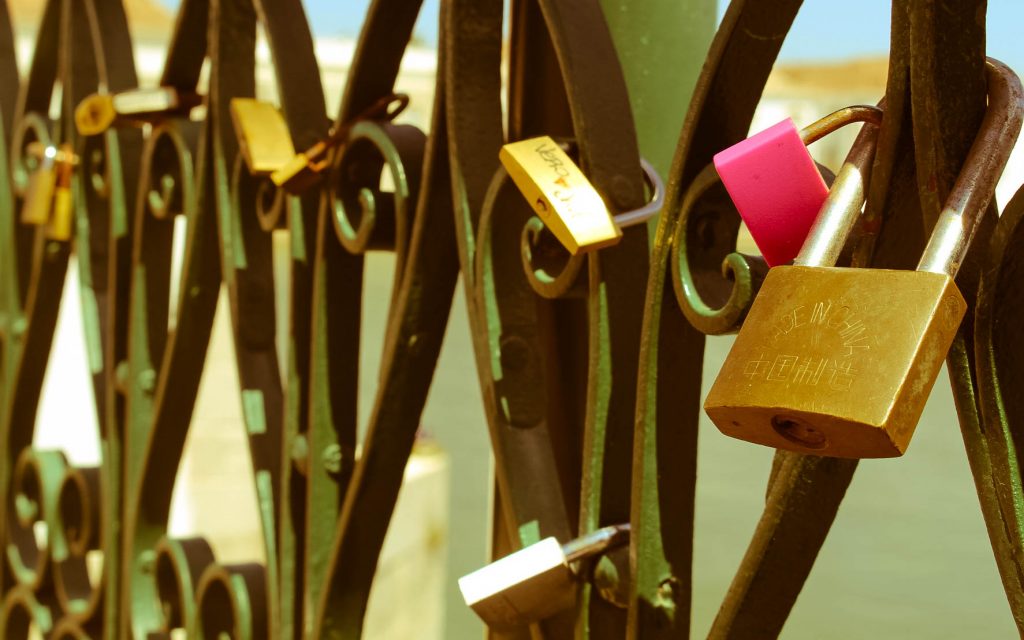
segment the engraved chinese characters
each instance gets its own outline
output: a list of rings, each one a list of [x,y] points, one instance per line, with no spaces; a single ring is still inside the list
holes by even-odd
[[[834,390],[847,390],[858,373],[855,364],[857,353],[870,348],[867,324],[850,305],[827,298],[810,304],[793,307],[777,317],[772,329],[771,345],[756,359],[749,360],[743,374],[750,380],[761,379],[771,382],[785,382],[797,385],[818,386]],[[779,353],[774,350],[781,338],[794,338],[815,344],[828,343],[831,355],[813,357],[806,355]]]

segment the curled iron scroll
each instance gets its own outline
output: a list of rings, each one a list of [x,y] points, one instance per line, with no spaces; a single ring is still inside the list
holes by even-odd
[[[33,168],[24,156],[31,141],[66,144],[87,161],[68,186],[75,217],[87,344],[102,439],[116,438],[117,429],[107,429],[113,374],[107,352],[113,345],[118,309],[107,303],[106,292],[123,284],[120,278],[105,278],[108,272],[127,265],[127,257],[116,250],[128,244],[124,206],[127,190],[120,180],[133,172],[118,163],[121,152],[132,153],[131,137],[113,133],[98,141],[86,143],[64,121],[77,101],[101,85],[116,91],[136,81],[126,21],[121,3],[88,1],[73,3],[50,1],[45,5],[33,63],[19,93],[17,108],[4,115],[13,119],[16,142],[11,149],[15,200],[6,204],[5,251],[16,255],[4,270],[9,329],[5,334],[3,431],[4,460],[0,467],[0,493],[17,485],[22,505],[36,506],[48,533],[48,545],[32,550],[23,528],[31,513],[3,528],[6,544],[17,544],[22,550],[9,560],[23,566],[30,556],[46,556],[48,567],[32,561],[42,582],[32,585],[35,593],[8,594],[6,636],[19,638],[26,613],[41,632],[76,637],[101,629],[103,615],[115,605],[116,543],[104,540],[103,570],[95,582],[89,577],[85,564],[113,527],[103,526],[98,512],[112,510],[118,494],[117,459],[106,459],[103,471],[70,468],[56,452],[31,451],[36,409],[72,244],[47,238],[44,229],[19,222],[16,215],[26,193],[25,172]],[[58,123],[48,120],[53,96],[60,96]],[[3,30],[11,29],[3,11]]]
[[[341,151],[337,155],[333,170],[336,180],[330,191],[331,220],[338,239],[350,253],[360,254],[372,249],[395,251],[399,259],[395,271],[401,273],[409,238],[422,167],[426,137],[419,129],[411,125],[381,124],[371,121],[362,121],[353,126]],[[386,166],[392,182],[392,192],[380,189],[382,169]]]
[[[212,564],[205,570],[199,582],[196,596],[198,604],[195,637],[200,640],[252,640],[271,637],[268,631],[268,592],[265,580],[265,568],[258,564],[224,565]]]
[[[161,592],[157,560],[169,521],[171,497],[188,429],[220,284],[220,273],[215,242],[215,226],[207,197],[206,156],[201,147],[206,138],[197,123],[170,120],[153,129],[144,150],[136,210],[132,273],[133,291],[129,337],[132,347],[128,368],[139,381],[128,386],[127,450],[129,463],[126,472],[131,490],[126,497],[124,592],[121,619],[125,635],[142,636],[165,627],[168,616]],[[175,309],[170,308],[171,262],[175,220],[179,216],[185,217],[185,240]]]
[[[690,324],[706,335],[721,335],[738,331],[768,271],[768,265],[761,256],[745,254],[735,250],[741,220],[713,165],[709,163],[691,182],[683,195],[671,244],[672,253],[669,264],[677,303]],[[827,167],[819,165],[819,170],[828,185],[835,176]]]
[[[532,215],[523,226],[520,241],[520,250],[524,272],[530,285],[538,295],[550,299],[565,297],[582,298],[586,296],[587,283],[579,277],[586,260],[584,254],[570,255],[538,217]],[[642,157],[641,161],[650,199],[643,207],[629,211],[613,214],[615,224],[621,229],[643,224],[659,214],[664,201],[664,183],[654,167]],[[571,154],[577,151],[576,143],[561,143]]]
[[[677,302],[687,320],[705,335],[718,335],[738,330],[767,272],[767,264],[758,256],[749,256],[727,249],[735,244],[740,221],[713,165],[709,165],[692,180],[683,198],[672,241],[672,252],[669,265]],[[713,273],[716,259],[719,265],[719,273]],[[723,250],[729,251],[722,260]]]

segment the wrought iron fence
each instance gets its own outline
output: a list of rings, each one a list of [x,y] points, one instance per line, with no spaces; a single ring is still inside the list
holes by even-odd
[[[421,6],[415,0],[375,0],[368,11],[337,117],[328,118],[310,31],[299,0],[182,0],[159,89],[137,93],[131,41],[120,0],[47,0],[31,69],[19,79],[7,10],[0,11],[0,106],[5,144],[0,179],[0,353],[2,538],[4,550],[0,636],[23,639],[33,627],[46,638],[163,638],[182,628],[189,638],[358,638],[379,553],[433,375],[458,277],[462,277],[496,465],[495,557],[550,535],[564,542],[609,525],[631,524],[630,545],[603,555],[581,588],[574,608],[506,637],[677,638],[689,635],[697,429],[704,335],[737,331],[768,269],[762,259],[734,252],[739,221],[723,189],[704,170],[714,153],[745,136],[765,81],[801,2],[736,0],[729,7],[706,59],[676,150],[655,234],[634,226],[615,247],[573,257],[543,228],[498,161],[503,142],[544,134],[571,140],[583,170],[615,211],[635,210],[645,202],[645,185],[627,85],[598,0],[513,1],[508,73],[502,76],[504,3],[496,0],[445,0],[441,6],[438,75],[429,135],[393,120],[395,76]],[[986,107],[984,2],[894,2],[886,108],[871,176],[863,235],[878,239],[855,257],[860,264],[912,268],[975,138]],[[969,459],[1014,620],[1024,630],[1020,465],[1016,453],[1022,416],[1020,303],[1024,197],[1018,194],[998,217],[991,205],[958,281],[970,307],[948,359]],[[266,564],[220,564],[206,541],[168,535],[170,504],[221,287],[228,291],[248,445],[258,500]],[[710,632],[714,638],[778,636],[823,542],[856,467],[856,461],[779,452],[754,538]],[[35,415],[71,252],[77,255],[103,454],[99,468],[76,468],[61,453],[32,447]],[[381,366],[366,436],[357,444],[356,403],[364,253],[393,251],[397,262]],[[232,99],[254,97],[257,24],[271,49],[293,167],[274,177],[253,167],[254,147],[279,144],[268,120],[240,139]],[[277,352],[271,231],[287,228],[291,238],[286,350]],[[173,228],[180,217],[188,230],[180,274],[172,271]],[[87,556],[102,552],[100,579],[90,578]],[[394,191],[380,188],[385,166],[394,178]],[[177,307],[168,301],[176,277]]]

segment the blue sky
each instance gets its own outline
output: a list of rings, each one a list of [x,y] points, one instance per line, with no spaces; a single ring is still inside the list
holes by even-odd
[[[840,3],[833,0],[808,0],[802,9],[781,53],[781,59],[789,61],[835,59],[884,54],[888,50],[890,1],[886,0],[861,0],[857,3]],[[1003,60],[1024,74],[1024,4],[1019,0],[988,0],[989,54]],[[356,35],[370,0],[303,0],[307,13],[317,36]],[[437,38],[438,0],[425,0],[416,34],[426,42],[435,43]],[[174,9],[179,0],[158,0]],[[724,13],[726,2],[719,2],[719,15]],[[842,8],[856,5],[856,9]]]

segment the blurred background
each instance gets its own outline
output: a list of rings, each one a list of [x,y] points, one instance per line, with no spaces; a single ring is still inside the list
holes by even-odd
[[[904,459],[862,462],[822,552],[782,635],[786,638],[926,637],[931,638],[1011,638],[1015,631],[995,567],[961,441],[947,378],[943,373],[928,404],[913,447]],[[487,562],[491,460],[464,301],[459,286],[438,368],[423,419],[424,440],[411,461],[374,587],[367,628],[368,638],[480,638],[483,626],[461,600],[455,580]],[[260,559],[262,552],[246,448],[227,308],[221,303],[189,442],[177,485],[172,534],[203,533],[223,561]],[[788,116],[802,126],[843,105],[876,102],[885,88],[889,2],[866,0],[856,3],[813,2],[803,9],[783,48],[751,130],[758,131]],[[701,426],[694,575],[693,634],[705,636],[760,515],[772,451],[723,437],[705,420]],[[38,419],[37,445],[64,448],[74,463],[97,463],[99,454],[75,273],[68,279]],[[306,0],[331,113],[336,111],[367,1]],[[427,0],[396,89],[412,96],[403,120],[428,130],[436,63],[438,0]],[[393,271],[391,254],[369,255],[363,325],[361,416],[371,407]],[[155,85],[173,25],[177,0],[126,0],[141,83]],[[1024,9],[1017,0],[991,0],[988,17],[990,54],[1024,71],[1024,48],[1019,39]],[[706,9],[704,25],[679,25],[693,51],[692,64],[679,70],[677,82],[692,88],[724,3],[690,0]],[[20,66],[27,70],[43,3],[38,0],[8,0],[16,28]],[[818,160],[837,169],[855,132],[845,131],[811,147]],[[1024,155],[1018,146],[997,193],[1001,207],[1024,180]],[[730,347],[731,338],[710,338],[705,363],[705,392]],[[273,72],[268,49],[260,49],[260,97],[275,100]],[[282,270],[286,269],[287,231],[278,231]],[[678,104],[680,127],[687,105]],[[668,158],[654,162],[664,173]]]

